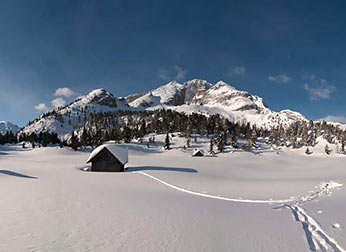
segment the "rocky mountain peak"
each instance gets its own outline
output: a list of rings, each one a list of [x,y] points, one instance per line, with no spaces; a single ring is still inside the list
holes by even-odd
[[[113,95],[102,88],[98,89],[96,89],[91,91],[89,94],[82,98],[83,103],[95,103],[106,106],[113,107],[117,107],[117,104],[116,99]]]

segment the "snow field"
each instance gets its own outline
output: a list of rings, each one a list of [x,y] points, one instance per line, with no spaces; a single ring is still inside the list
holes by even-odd
[[[74,151],[52,147],[23,151],[19,146],[0,147],[0,227],[7,227],[0,230],[0,251],[311,251],[344,251],[346,244],[344,227],[346,219],[343,213],[346,191],[340,185],[345,183],[344,158],[339,156],[306,156],[298,151],[283,150],[267,152],[262,155],[240,152],[218,154],[214,157],[191,157],[194,147],[208,150],[208,139],[199,138],[197,143],[191,141],[192,147],[185,152],[180,148],[185,140],[174,137],[171,151],[164,151],[161,147],[165,136],[156,136],[156,144],[149,149],[143,144],[128,144],[129,152],[128,173],[94,173],[81,171],[91,150]],[[278,203],[286,198],[288,202]],[[336,222],[341,228],[334,228]]]

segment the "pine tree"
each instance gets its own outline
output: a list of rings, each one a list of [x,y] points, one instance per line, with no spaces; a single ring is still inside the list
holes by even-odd
[[[164,147],[166,150],[170,150],[170,141],[168,132],[165,139],[165,143]]]
[[[308,144],[308,131],[305,123],[304,122],[302,133],[302,144],[303,146],[307,146]]]
[[[73,131],[71,136],[70,143],[70,147],[75,151],[79,150],[78,149],[78,140]]]
[[[329,148],[328,144],[326,144],[325,147],[325,153],[328,155],[330,155],[331,151]]]
[[[123,138],[125,143],[129,143],[132,139],[132,132],[130,128],[126,126],[125,126],[123,130]]]
[[[209,152],[210,154],[214,154],[213,146],[214,144],[213,138],[210,139]]]
[[[48,134],[49,133],[43,133],[42,136],[42,147],[47,147],[48,145],[49,140],[48,137],[49,137]]]
[[[85,147],[90,145],[90,137],[84,125],[82,132],[81,139],[81,144],[84,148]]]
[[[222,134],[219,134],[216,139],[217,144],[217,148],[219,152],[223,152],[224,150],[225,143],[224,142],[224,136],[223,138]]]
[[[233,148],[237,148],[237,131],[235,128],[232,132],[231,139],[231,144]]]
[[[251,151],[252,147],[251,139],[252,135],[252,131],[251,128],[248,128],[246,134],[245,133],[245,137],[247,141],[247,142],[248,143],[244,144],[243,149],[246,151]]]
[[[139,132],[139,136],[142,137],[144,137],[146,135],[147,129],[146,122],[143,118],[142,122]]]
[[[190,145],[190,138],[188,137],[186,143],[186,145],[189,149]]]
[[[308,146],[305,152],[305,154],[309,155],[312,154],[312,153],[309,148]]]

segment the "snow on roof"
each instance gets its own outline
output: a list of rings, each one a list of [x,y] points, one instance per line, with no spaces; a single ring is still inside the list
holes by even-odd
[[[90,155],[87,161],[85,162],[87,163],[91,162],[91,160],[105,148],[113,154],[122,164],[126,164],[128,161],[128,149],[123,147],[121,147],[115,144],[103,144],[95,149]]]
[[[195,149],[192,155],[194,156],[198,153],[200,152],[203,156],[204,155],[203,151],[199,149]]]

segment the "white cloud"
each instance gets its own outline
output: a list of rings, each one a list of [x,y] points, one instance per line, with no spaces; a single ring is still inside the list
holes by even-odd
[[[165,81],[167,81],[171,79],[169,71],[168,71],[165,69],[161,69],[158,71],[158,75],[157,75],[159,79],[161,79]]]
[[[33,107],[35,108],[37,112],[45,112],[49,110],[49,109],[46,105],[45,103],[41,103]]]
[[[323,118],[319,119],[319,120],[323,121],[322,120],[326,121],[335,122],[337,123],[346,124],[346,117],[344,116],[335,116],[329,115]]]
[[[268,76],[268,80],[272,82],[275,82],[280,84],[284,84],[289,82],[293,79],[287,75],[288,74],[284,74],[286,73],[274,76]]]
[[[58,107],[62,107],[66,105],[66,102],[63,98],[59,97],[60,98],[55,98],[55,99],[51,101],[52,106],[56,108]]]
[[[75,92],[69,88],[65,87],[61,88],[56,89],[53,95],[53,96],[57,97],[55,99],[51,100],[51,106],[48,107],[45,103],[41,103],[35,106],[34,108],[39,112],[45,112],[52,108],[62,107],[66,105],[67,103],[67,101],[71,101],[73,99],[80,97],[80,94],[76,92]]]
[[[246,70],[244,66],[233,66],[235,67],[231,67],[230,70],[230,75],[233,76],[237,76],[235,75],[242,76],[246,74]]]
[[[56,89],[55,94],[54,92],[54,96],[61,96],[66,97],[68,98],[72,96],[76,96],[77,94],[69,88],[65,87],[64,88],[60,88]]]
[[[327,80],[325,79],[318,79],[313,75],[312,74],[313,78],[310,78],[310,82],[304,84],[304,88],[309,94],[311,100],[328,99],[330,98],[331,93],[335,91],[336,89],[334,85],[329,84]]]
[[[174,68],[168,69],[170,70],[166,69],[163,68],[159,69],[157,76],[160,79],[166,81],[174,79],[174,80],[183,81],[185,78],[188,71],[182,67],[177,65],[176,65],[172,67]]]
[[[182,68],[181,66],[176,66],[178,65],[174,66],[174,68],[176,72],[176,74],[175,79],[178,80],[184,80],[185,77],[187,73],[187,70]]]

